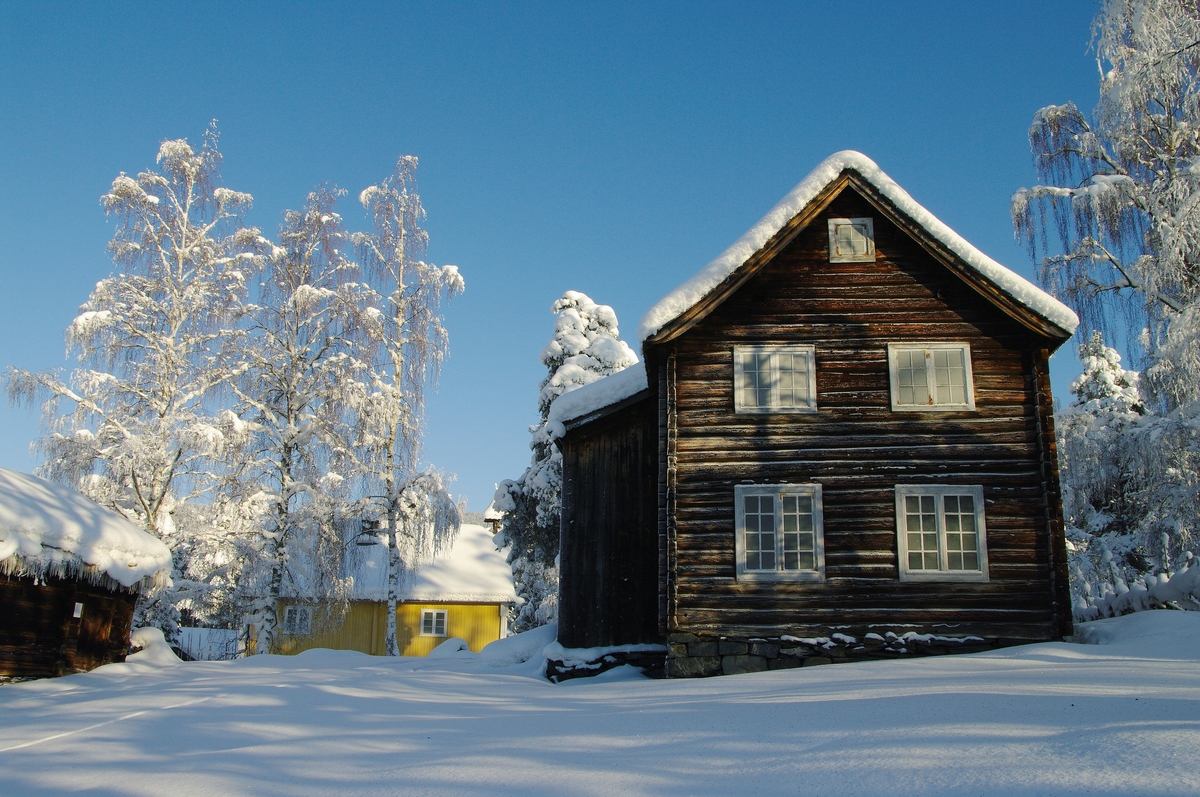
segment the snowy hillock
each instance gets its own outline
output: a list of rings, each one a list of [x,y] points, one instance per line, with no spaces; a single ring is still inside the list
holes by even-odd
[[[0,468],[0,574],[83,578],[92,583],[103,583],[108,579],[128,589],[145,578],[167,578],[171,565],[171,554],[167,546],[124,518],[70,489],[27,474]]]

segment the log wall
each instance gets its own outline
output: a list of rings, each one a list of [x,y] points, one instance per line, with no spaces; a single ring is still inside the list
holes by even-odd
[[[48,677],[89,670],[104,664],[125,660],[136,595],[68,579],[48,578],[44,583],[29,577],[0,576],[0,677]],[[74,606],[78,602],[83,604],[82,617],[73,618]]]

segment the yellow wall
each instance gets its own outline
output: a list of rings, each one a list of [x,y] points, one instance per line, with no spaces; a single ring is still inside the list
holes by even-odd
[[[490,642],[499,639],[504,621],[501,604],[417,603],[402,603],[397,606],[397,642],[402,656],[424,656],[447,638],[458,637],[465,640],[471,650],[477,652]],[[352,603],[339,624],[337,617],[323,617],[319,607],[314,610],[312,618],[314,633],[308,637],[282,636],[279,653],[292,654],[314,648],[355,650],[373,655],[386,655],[386,604],[381,602],[357,601]],[[447,611],[447,637],[424,637],[420,635],[421,613],[425,609]],[[277,607],[278,617],[282,620],[287,602],[281,601]]]
[[[447,638],[459,637],[465,640],[471,650],[477,652],[490,642],[499,638],[502,619],[499,604],[452,604],[430,603],[405,603],[397,606],[397,641],[402,656],[424,656]],[[446,637],[420,636],[422,610],[443,610],[447,611],[446,624]]]

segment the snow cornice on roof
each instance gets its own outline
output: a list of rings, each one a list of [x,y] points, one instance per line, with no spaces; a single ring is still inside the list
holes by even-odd
[[[920,227],[931,237],[1016,303],[1069,334],[1075,330],[1080,320],[1072,310],[1019,275],[982,253],[918,203],[869,158],[858,152],[848,150],[836,153],[823,161],[760,220],[727,249],[688,280],[665,296],[645,313],[639,324],[638,339],[643,344],[703,300],[757,253],[846,171],[852,171],[877,190],[879,194]]]
[[[166,545],[131,522],[71,489],[30,475],[0,468],[0,573],[18,576],[77,578],[112,588],[116,585],[127,589],[134,588],[144,578],[167,579],[171,565],[171,554]]]

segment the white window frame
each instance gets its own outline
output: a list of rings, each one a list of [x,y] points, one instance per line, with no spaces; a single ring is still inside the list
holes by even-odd
[[[734,403],[735,413],[742,414],[786,413],[813,413],[817,412],[815,368],[815,348],[811,345],[757,345],[755,346],[735,346],[733,350],[734,370]],[[805,356],[807,363],[807,385],[808,401],[805,405],[790,407],[779,407],[779,355]],[[746,376],[744,372],[743,356],[767,354],[770,358],[769,397],[767,406],[749,406],[744,403],[743,391],[746,387]]]
[[[899,581],[930,581],[985,582],[989,581],[986,528],[983,487],[978,485],[896,485],[895,490],[895,503],[899,574]],[[978,571],[949,570],[947,560],[947,536],[945,518],[945,496],[972,496],[974,503],[974,509],[977,551],[980,567]],[[938,570],[909,570],[905,498],[911,496],[933,496],[935,500],[936,524],[938,539]]]
[[[735,539],[736,577],[738,581],[825,581],[825,568],[823,530],[823,507],[821,484],[787,484],[753,485],[735,485]],[[783,560],[782,503],[781,499],[784,495],[803,496],[812,498],[812,520],[814,540],[814,570],[780,570]],[[770,495],[774,497],[776,549],[776,570],[748,570],[746,566],[747,545],[746,540],[745,496]]]
[[[874,262],[876,253],[872,217],[862,218],[828,218],[829,254],[829,263],[838,263]],[[851,227],[866,239],[866,251],[861,254],[840,251],[839,243],[840,239],[839,230],[846,226]]]
[[[296,636],[306,636],[311,635],[312,619],[312,607],[308,606],[290,605],[285,607],[282,634]]]
[[[423,609],[421,615],[420,636],[427,637],[438,637],[443,638],[447,636],[448,610]],[[432,621],[431,624],[432,631],[427,633],[425,629],[426,627],[426,617],[431,617]],[[438,622],[439,618],[441,622],[441,633],[437,633]]]
[[[891,410],[902,412],[931,412],[972,411],[976,410],[973,380],[972,355],[970,344],[965,342],[906,342],[904,343],[888,343],[888,362],[891,397]],[[926,359],[926,385],[929,390],[930,373],[934,373],[933,361],[935,353],[941,351],[960,351],[963,359],[966,394],[966,402],[936,403],[936,396],[930,393],[928,404],[900,404],[900,368],[899,361],[900,353],[905,351],[922,351]]]

